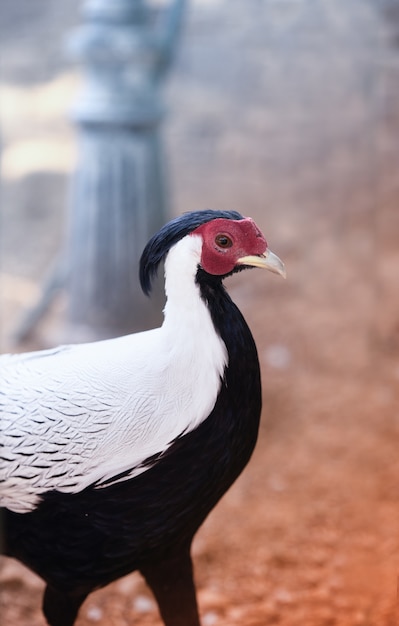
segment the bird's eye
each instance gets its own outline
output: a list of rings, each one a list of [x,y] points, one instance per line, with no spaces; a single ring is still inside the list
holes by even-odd
[[[215,239],[215,242],[218,247],[225,249],[232,247],[233,243],[232,239],[228,236],[224,234],[218,234]]]

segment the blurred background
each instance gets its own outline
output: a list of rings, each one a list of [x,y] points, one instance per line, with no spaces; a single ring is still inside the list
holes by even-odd
[[[254,218],[268,239],[271,249],[287,263],[288,281],[254,272],[232,278],[227,285],[250,325],[258,346],[263,375],[264,411],[259,444],[251,464],[202,529],[194,546],[203,626],[332,625],[392,626],[397,623],[397,583],[399,571],[399,312],[399,0],[189,0],[168,76],[158,92],[166,113],[161,125],[167,196],[166,217],[201,208],[234,209]],[[0,127],[2,156],[0,200],[0,351],[47,347],[65,338],[66,292],[57,293],[26,342],[16,342],[15,335],[26,312],[40,300],[44,285],[65,242],[71,197],[71,177],[78,161],[77,130],[69,115],[82,83],[81,65],[65,53],[65,40],[82,23],[81,0],[3,0],[0,9]],[[142,581],[134,574],[91,596],[82,608],[79,624],[160,624],[155,605]],[[14,562],[2,560],[0,568],[0,609],[6,625],[44,625],[40,610],[41,581]],[[147,3],[157,16],[169,7],[167,0]]]

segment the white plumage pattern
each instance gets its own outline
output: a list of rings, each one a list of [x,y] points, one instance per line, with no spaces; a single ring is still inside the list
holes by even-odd
[[[126,471],[130,477],[148,469],[141,465],[145,460],[166,450],[176,437],[193,429],[207,417],[215,403],[227,363],[227,355],[224,343],[216,333],[207,307],[201,299],[194,277],[199,262],[202,240],[199,235],[182,238],[168,254],[166,272],[166,294],[174,294],[165,308],[165,319],[161,328],[121,338],[14,356],[5,355],[0,358],[0,412],[1,418],[0,505],[20,513],[32,510],[40,500],[40,494],[53,489],[63,492],[78,492],[93,483],[100,488],[102,481],[118,480],[118,475]],[[188,337],[185,330],[194,326],[202,330]],[[185,317],[192,318],[193,323],[181,323]]]

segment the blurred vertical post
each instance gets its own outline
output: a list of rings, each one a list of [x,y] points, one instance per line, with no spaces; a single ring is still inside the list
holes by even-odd
[[[186,0],[176,0],[155,20],[154,13],[144,0],[86,0],[83,7],[84,24],[68,39],[68,52],[83,67],[83,86],[72,113],[78,132],[78,161],[72,184],[66,278],[68,298],[67,334],[75,340],[115,335],[145,327],[155,322],[151,313],[154,308],[142,294],[138,284],[138,261],[144,245],[150,236],[164,223],[168,213],[165,175],[159,133],[164,113],[159,94],[159,89],[173,58]]]

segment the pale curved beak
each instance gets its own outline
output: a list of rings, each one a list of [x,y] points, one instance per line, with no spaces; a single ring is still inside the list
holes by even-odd
[[[236,264],[251,266],[269,270],[274,273],[278,274],[284,278],[286,278],[286,270],[284,264],[279,257],[272,252],[268,248],[263,255],[251,255],[239,258]]]

